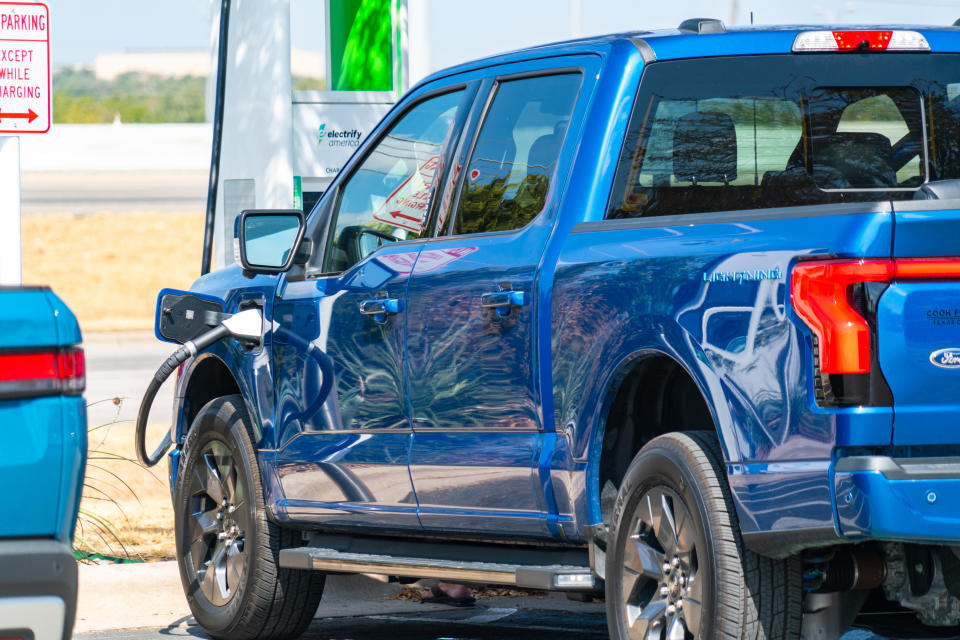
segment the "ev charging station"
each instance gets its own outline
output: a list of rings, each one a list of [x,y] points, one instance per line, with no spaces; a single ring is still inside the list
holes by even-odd
[[[324,34],[327,91],[293,91],[291,80],[291,3],[321,0],[210,0],[212,68],[209,95],[208,104],[214,105],[214,147],[204,251],[204,272],[234,263],[233,222],[242,209],[301,209],[308,212],[367,134],[405,91],[433,71],[461,62],[512,49],[581,36],[581,17],[598,33],[623,30],[622,16],[581,6],[581,0],[524,0],[524,15],[539,17],[535,20],[516,19],[516,0],[486,0],[482,3],[459,0],[323,0],[326,25],[316,25],[319,41]]]
[[[234,262],[233,241],[234,218],[245,208],[311,209],[352,153],[406,88],[395,65],[402,0],[326,0],[327,30],[327,82],[340,91],[293,91],[291,81],[290,0],[211,0],[214,70],[210,80],[224,84],[214,102],[214,150],[211,171],[211,193],[206,232],[215,249],[210,261],[208,240],[204,245],[204,267],[220,268]],[[379,72],[346,74],[348,69],[373,69]],[[222,118],[218,154],[217,118]]]

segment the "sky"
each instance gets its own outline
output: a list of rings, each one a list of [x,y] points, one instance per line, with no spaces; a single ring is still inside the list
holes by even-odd
[[[749,24],[751,9],[757,24],[798,23],[902,23],[951,24],[960,17],[960,0],[850,0],[846,1],[764,0],[565,0],[556,3],[565,10],[547,13],[542,10],[549,0],[508,0],[504,8],[510,7],[501,34],[478,34],[451,28],[437,37],[449,39],[452,44],[472,39],[497,37],[511,42],[522,36],[523,25],[531,21],[563,20],[582,36],[617,30],[674,27],[684,17],[718,17],[729,23]],[[198,50],[210,47],[210,24],[214,9],[219,10],[219,0],[47,0],[51,10],[54,65],[90,64],[98,53],[153,50]],[[290,0],[293,17],[291,37],[295,48],[322,50],[324,0]],[[433,3],[445,14],[454,14],[461,6],[465,12],[476,10],[477,0],[409,0],[411,7]],[[480,6],[493,10],[504,1],[486,0]]]
[[[211,15],[218,15],[220,0],[46,0],[51,12],[52,58],[54,66],[91,64],[97,54],[133,51],[172,50],[206,50],[210,47]],[[291,0],[291,37],[295,48],[322,51],[324,35],[324,0]]]

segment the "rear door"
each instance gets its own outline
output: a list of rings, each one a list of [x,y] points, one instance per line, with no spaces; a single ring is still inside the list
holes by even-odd
[[[548,536],[543,493],[535,470],[543,438],[538,413],[534,343],[537,338],[535,294],[537,268],[553,226],[566,172],[575,149],[599,65],[598,56],[573,56],[496,68],[490,72],[486,85],[490,89],[473,144],[464,147],[451,208],[438,212],[438,235],[421,251],[408,288],[408,343],[409,383],[414,435],[410,469],[420,506],[420,518],[424,528]]]

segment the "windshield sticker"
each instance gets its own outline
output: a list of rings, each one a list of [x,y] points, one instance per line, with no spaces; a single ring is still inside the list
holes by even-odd
[[[432,186],[439,161],[439,156],[432,156],[415,172],[396,189],[373,215],[375,220],[419,234],[422,230],[422,226],[430,199]]]

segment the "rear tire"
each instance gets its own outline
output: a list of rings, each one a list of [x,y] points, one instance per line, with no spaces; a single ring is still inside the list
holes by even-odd
[[[611,544],[606,555],[606,605],[610,635],[612,639],[679,640],[690,638],[744,640],[791,640],[799,638],[802,609],[801,563],[794,557],[781,562],[757,555],[744,547],[722,463],[722,455],[715,434],[698,431],[672,433],[657,437],[641,449],[624,475],[613,511]]]
[[[281,528],[266,517],[260,473],[251,438],[251,420],[240,395],[215,398],[203,407],[192,424],[184,445],[174,498],[176,546],[182,584],[191,610],[201,627],[212,637],[227,640],[278,640],[297,637],[308,627],[322,597],[325,576],[315,572],[286,569],[277,566],[280,548],[299,545],[297,533]]]

